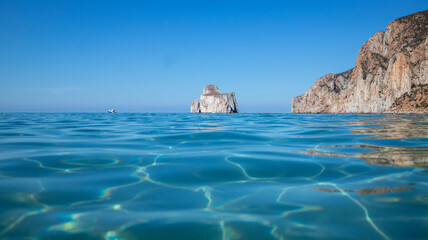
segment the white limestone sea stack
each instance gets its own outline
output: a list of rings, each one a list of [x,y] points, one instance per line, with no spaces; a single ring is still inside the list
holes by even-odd
[[[228,93],[223,94],[219,92],[217,85],[209,85],[203,88],[203,93],[200,97],[200,102],[196,99],[192,101],[191,108],[191,113],[237,113],[239,112],[238,108],[238,104],[236,100],[234,92]]]

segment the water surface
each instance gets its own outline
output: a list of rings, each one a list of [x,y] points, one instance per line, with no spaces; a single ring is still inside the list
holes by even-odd
[[[0,239],[245,239],[425,239],[428,235],[428,115],[323,115],[263,114],[136,114],[78,113],[74,114],[50,113],[0,113]]]

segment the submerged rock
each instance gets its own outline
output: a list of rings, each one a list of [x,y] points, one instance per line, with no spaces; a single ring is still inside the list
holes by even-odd
[[[203,93],[200,97],[200,102],[196,99],[192,101],[191,108],[191,112],[194,113],[237,113],[239,112],[237,103],[234,92],[222,94],[215,85],[209,85],[203,88]]]
[[[426,92],[428,81],[428,9],[395,20],[388,25],[385,32],[381,31],[373,35],[360,49],[354,68],[343,73],[337,74],[328,74],[316,80],[314,84],[308,91],[292,100],[291,109],[292,113],[378,113],[395,112],[410,113],[408,112],[428,113],[428,96]]]

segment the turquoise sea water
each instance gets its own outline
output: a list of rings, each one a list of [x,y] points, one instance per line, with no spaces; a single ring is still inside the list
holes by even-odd
[[[282,114],[133,114],[83,113],[73,114],[51,113],[0,113],[0,239],[233,239],[427,239],[428,233],[428,115],[304,115]]]

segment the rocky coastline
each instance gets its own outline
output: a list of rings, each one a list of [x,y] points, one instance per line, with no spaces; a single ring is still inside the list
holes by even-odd
[[[306,93],[292,99],[291,108],[291,113],[428,113],[428,10],[396,19],[387,26],[386,31],[377,32],[362,46],[356,60],[355,67],[345,72],[337,74],[328,74],[316,80],[312,87]]]

